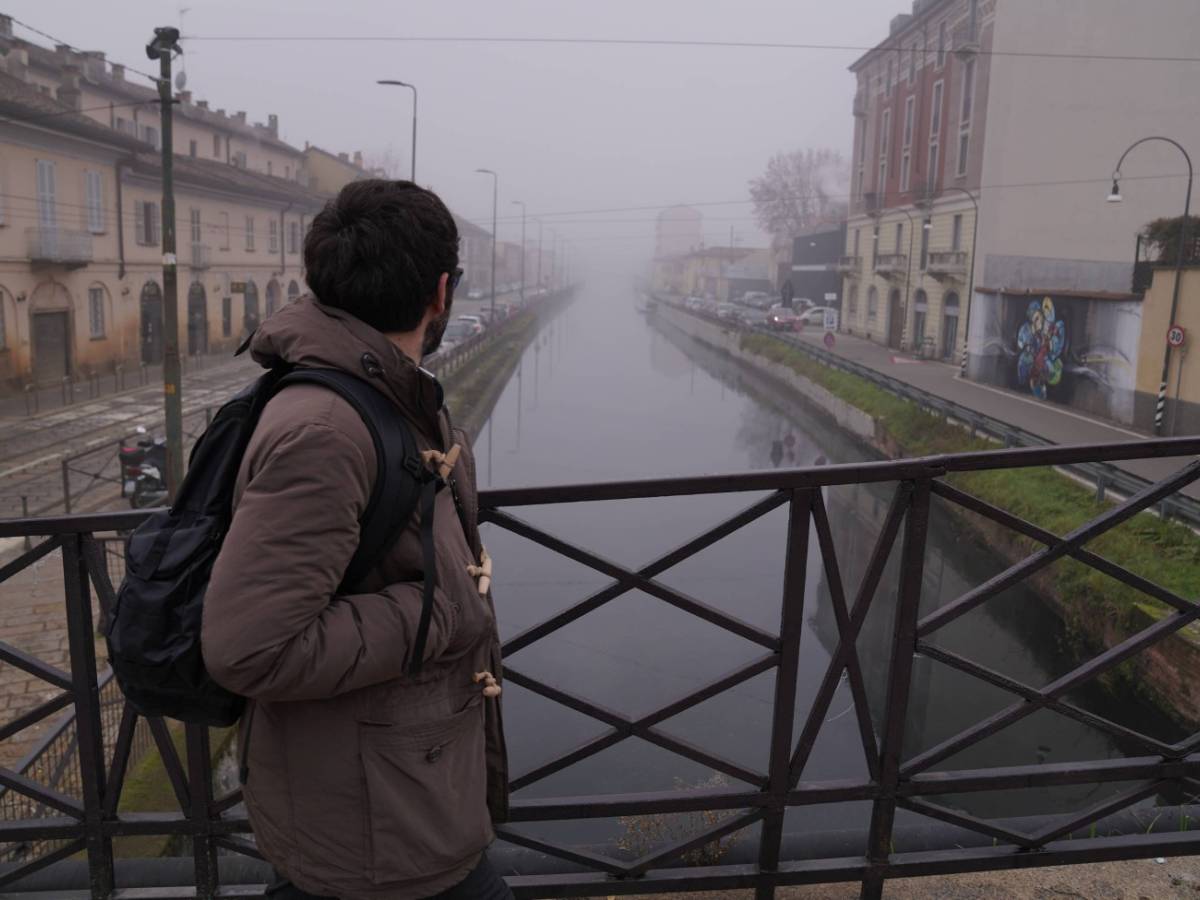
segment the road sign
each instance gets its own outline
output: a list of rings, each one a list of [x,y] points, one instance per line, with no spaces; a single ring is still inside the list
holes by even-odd
[[[242,281],[235,281],[230,283],[230,293],[239,293],[244,294],[246,291],[246,282]]]
[[[1186,338],[1186,331],[1182,326],[1176,325],[1172,325],[1168,331],[1167,336],[1167,342],[1170,347],[1174,348],[1178,348],[1184,345]]]
[[[839,315],[838,310],[826,308],[824,312],[823,317],[823,326],[826,331],[833,332],[838,330],[839,320]]]
[[[835,337],[832,331],[825,333],[823,341],[827,349],[832,350],[835,344]]]

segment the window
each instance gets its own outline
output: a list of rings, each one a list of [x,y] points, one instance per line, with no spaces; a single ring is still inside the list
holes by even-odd
[[[936,183],[938,174],[937,169],[939,161],[939,144],[935,142],[929,146],[929,155],[927,172],[929,181],[931,187]]]
[[[920,269],[924,270],[927,268],[931,219],[925,219],[921,231],[920,264]]]
[[[889,57],[887,71],[886,95],[890,97],[892,93],[895,80],[895,61],[894,57]]]
[[[278,222],[273,218],[269,220],[269,251],[275,253],[279,251],[279,235]]]
[[[6,330],[5,307],[3,299],[4,295],[0,291],[0,350],[7,349],[7,335]]]
[[[201,216],[201,210],[196,208],[190,208],[190,224],[191,242],[194,244],[200,244],[202,239]]]
[[[895,243],[894,254],[899,255],[901,251],[904,226],[902,222],[901,223],[897,223],[895,233]]]
[[[88,292],[90,335],[91,339],[99,339],[105,337],[105,325],[104,306],[105,294],[102,287],[89,287]]]
[[[858,195],[860,200],[865,189],[865,160],[867,148],[867,134],[866,119],[864,118],[859,124],[858,180]]]
[[[886,191],[887,171],[887,162],[889,146],[890,126],[890,110],[883,110],[880,143],[879,180],[877,186],[881,204]]]
[[[936,143],[940,138],[944,89],[944,81],[940,80],[933,85],[931,108],[931,142]]]
[[[911,86],[915,80],[916,65],[918,49],[918,45],[915,41],[910,48],[908,57],[907,78],[907,84]]]
[[[938,25],[938,33],[936,66],[939,70],[944,66],[946,58],[947,46],[947,23],[944,21]]]
[[[978,39],[978,20],[979,4],[978,0],[970,0],[969,5],[969,18],[968,29],[969,41],[974,42]]]
[[[957,175],[962,176],[967,174],[969,149],[970,125],[973,103],[975,60],[970,58],[964,65],[963,78],[963,91],[960,122],[959,149],[957,167]]]
[[[222,333],[224,337],[230,337],[232,329],[232,299],[229,295],[222,298]]]
[[[272,161],[268,159],[266,166],[266,171],[268,175],[272,175]]]
[[[245,169],[247,166],[247,158],[244,151],[239,151],[232,154],[232,162],[235,167]]]
[[[105,218],[103,202],[103,190],[102,173],[88,170],[85,174],[86,199],[87,205],[87,222],[88,230],[93,234],[102,234],[105,230]]]
[[[189,156],[194,159],[198,153],[198,144],[196,140],[189,140]]]
[[[900,189],[901,192],[909,192],[910,186],[911,151],[907,149],[903,151],[901,160]]]
[[[225,250],[230,250],[230,227],[229,214],[226,212],[219,213],[220,223],[219,228],[221,241],[220,245],[220,249]]]
[[[877,265],[879,250],[879,227],[877,223],[873,229],[872,238],[872,269],[874,269]]]
[[[248,251],[254,251],[255,247],[254,240],[254,220],[252,216],[247,216],[245,220],[245,249]]]
[[[219,159],[221,155],[221,138],[219,134],[213,134],[213,157]]]
[[[848,309],[850,316],[856,316],[858,304],[858,288],[856,284],[850,288],[848,298]]]
[[[854,233],[853,256],[857,259],[860,253],[860,245],[861,229],[856,228]]]
[[[956,252],[961,250],[963,217],[962,214],[957,214],[953,217],[952,234],[952,245],[951,249]]]
[[[56,224],[56,170],[54,161],[48,160],[37,160],[37,187],[39,226],[43,229],[53,229]]]
[[[299,222],[293,221],[288,224],[288,243],[287,252],[290,254],[295,254],[299,252]]]
[[[144,246],[154,246],[160,242],[160,224],[159,207],[157,203],[152,201],[144,201],[136,204],[135,209],[136,223],[135,227],[137,243]]]
[[[286,180],[291,180],[291,169],[290,165],[285,165],[285,172],[284,176]]]
[[[904,126],[903,145],[906,149],[911,146],[913,138],[915,113],[915,97],[909,96],[906,101]]]
[[[868,318],[872,319],[876,318],[878,310],[878,290],[872,285],[868,291],[867,308]]]
[[[150,144],[156,149],[161,149],[158,129],[151,126],[141,126],[141,139],[146,143]]]

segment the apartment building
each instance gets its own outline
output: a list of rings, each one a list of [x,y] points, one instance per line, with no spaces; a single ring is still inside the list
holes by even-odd
[[[161,230],[161,134],[155,108],[145,104],[154,91],[129,84],[119,66],[108,65],[101,54],[42,48],[12,37],[10,20],[0,18],[0,110],[5,125],[0,132],[0,384],[10,390],[160,361],[164,350]],[[181,348],[191,355],[230,349],[264,317],[304,290],[301,244],[307,224],[326,198],[307,187],[302,166],[303,153],[272,136],[278,126],[243,126],[240,118],[211,114],[185,94],[179,97],[174,159]]]
[[[890,24],[889,37],[850,66],[856,78],[851,198],[844,255],[838,265],[844,278],[842,329],[900,348],[948,359],[957,357],[964,334],[962,324],[969,285],[978,192],[986,132],[989,52],[992,48],[996,0],[916,0],[910,14],[897,15]]]

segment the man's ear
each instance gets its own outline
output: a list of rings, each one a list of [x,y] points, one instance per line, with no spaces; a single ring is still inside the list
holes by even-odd
[[[436,318],[445,313],[449,274],[442,273],[438,281],[434,299],[429,308],[431,318]]]

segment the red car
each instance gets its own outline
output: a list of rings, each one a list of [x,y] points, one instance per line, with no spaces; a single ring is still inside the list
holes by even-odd
[[[767,323],[769,328],[778,331],[799,331],[802,325],[800,316],[792,309],[781,306],[774,306],[768,314]]]

